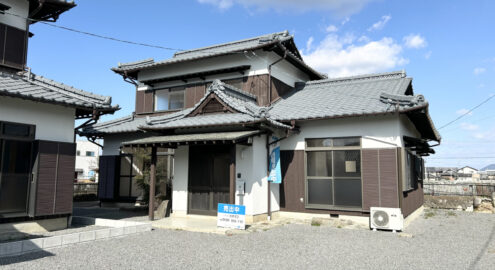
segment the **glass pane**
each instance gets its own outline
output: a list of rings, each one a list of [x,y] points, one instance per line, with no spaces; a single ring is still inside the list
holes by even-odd
[[[358,137],[353,137],[349,138],[337,138],[333,139],[334,141],[334,146],[338,147],[341,146],[360,146],[360,138]]]
[[[165,110],[169,110],[169,91],[167,90],[162,90],[158,91],[155,91],[155,109],[156,111]]]
[[[130,174],[130,170],[132,161],[132,157],[127,155],[123,156],[121,156],[120,161],[121,159],[120,166],[120,175],[124,176],[128,176]]]
[[[361,180],[357,179],[334,179],[335,197],[335,205],[342,206],[349,206],[362,207]]]
[[[138,185],[137,183],[137,179],[133,178],[132,182],[131,191],[131,197],[138,197],[142,195],[143,191]]]
[[[335,176],[339,177],[361,177],[360,164],[361,166],[360,159],[360,150],[346,150],[344,151],[334,151],[334,162]]]
[[[120,179],[119,192],[119,196],[122,197],[129,197],[130,193],[130,178],[128,177],[121,177]]]
[[[5,135],[12,136],[25,137],[29,137],[30,135],[30,133],[31,127],[27,125],[18,124],[4,123],[3,128],[3,134]]]
[[[31,142],[13,141],[6,140],[4,148],[3,165],[3,173],[30,173],[31,146]]]
[[[307,176],[332,176],[332,160],[331,151],[313,151],[311,152],[307,152]]]
[[[169,97],[170,99],[170,104],[169,108],[170,110],[177,109],[182,109],[184,106],[184,92],[182,91],[178,92],[172,92]]]
[[[29,178],[29,174],[10,174],[3,173],[2,176],[0,190],[0,213],[10,213],[25,212],[27,205],[26,206],[27,201]]]
[[[331,205],[333,204],[332,195],[332,181],[329,179],[308,179],[308,204],[316,204]]]
[[[307,143],[307,147],[331,147],[332,145],[332,139],[328,138],[321,138],[319,139],[307,139],[306,142]]]

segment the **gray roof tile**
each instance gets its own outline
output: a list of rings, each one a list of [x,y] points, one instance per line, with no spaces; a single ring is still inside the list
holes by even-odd
[[[29,100],[50,103],[90,110],[95,109],[109,111],[114,111],[119,109],[118,105],[114,106],[111,105],[111,97],[98,95],[78,89],[31,73],[19,74],[0,72],[0,95],[7,96],[16,97]]]

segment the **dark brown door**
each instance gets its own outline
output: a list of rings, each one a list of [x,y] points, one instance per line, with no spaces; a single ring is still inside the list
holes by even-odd
[[[231,145],[217,145],[213,146],[190,146],[189,158],[188,213],[193,214],[216,215],[218,203],[229,203],[230,163],[231,162],[230,151]]]
[[[27,210],[27,199],[31,169],[30,165],[32,144],[30,141],[0,140],[0,217],[2,214],[15,213],[25,213]]]

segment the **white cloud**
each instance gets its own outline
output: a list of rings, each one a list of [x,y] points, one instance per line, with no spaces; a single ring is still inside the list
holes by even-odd
[[[427,43],[424,37],[423,37],[419,34],[411,34],[407,36],[406,36],[403,38],[405,47],[410,48],[419,49],[417,48],[422,48],[427,46]]]
[[[306,52],[309,52],[312,48],[312,44],[314,40],[314,39],[312,36],[307,40],[306,45]]]
[[[486,70],[487,69],[480,67],[478,67],[474,69],[473,72],[474,75],[479,75],[485,72]]]
[[[307,51],[303,53],[304,60],[311,66],[320,71],[327,73],[331,77],[336,77],[387,71],[408,63],[408,60],[401,55],[402,51],[402,47],[397,42],[391,38],[387,37],[377,40],[362,39],[356,40],[355,36],[349,35],[339,36],[335,34],[328,34],[311,52]],[[359,40],[366,41],[360,44]]]
[[[343,19],[341,23],[342,26],[349,22],[351,20],[349,19],[351,18],[347,17]]]
[[[230,9],[235,3],[247,7],[252,7],[263,10],[271,9],[278,10],[306,11],[311,10],[328,10],[339,16],[347,16],[358,12],[367,4],[373,0],[308,0],[304,1],[296,0],[196,0],[200,3],[213,5],[222,10]]]
[[[472,115],[474,114],[467,109],[463,108],[464,109],[461,109],[457,111],[456,112],[457,115],[463,115],[465,114]]]
[[[471,131],[478,130],[479,128],[479,126],[477,125],[464,122],[460,124],[460,128],[464,130]]]
[[[368,31],[374,31],[383,29],[384,27],[388,22],[391,18],[391,16],[389,15],[385,15],[381,17],[380,21],[379,21],[375,23],[369,28],[368,27]]]
[[[326,28],[326,32],[337,32],[338,30],[338,28],[334,25],[330,25]]]

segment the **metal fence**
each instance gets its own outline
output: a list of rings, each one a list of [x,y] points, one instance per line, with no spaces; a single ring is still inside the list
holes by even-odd
[[[445,195],[468,196],[491,196],[495,191],[495,184],[491,183],[428,183],[424,182],[423,185],[423,190],[425,195]]]
[[[98,187],[98,183],[74,183],[74,196],[82,195],[86,195],[91,194],[97,195]]]

